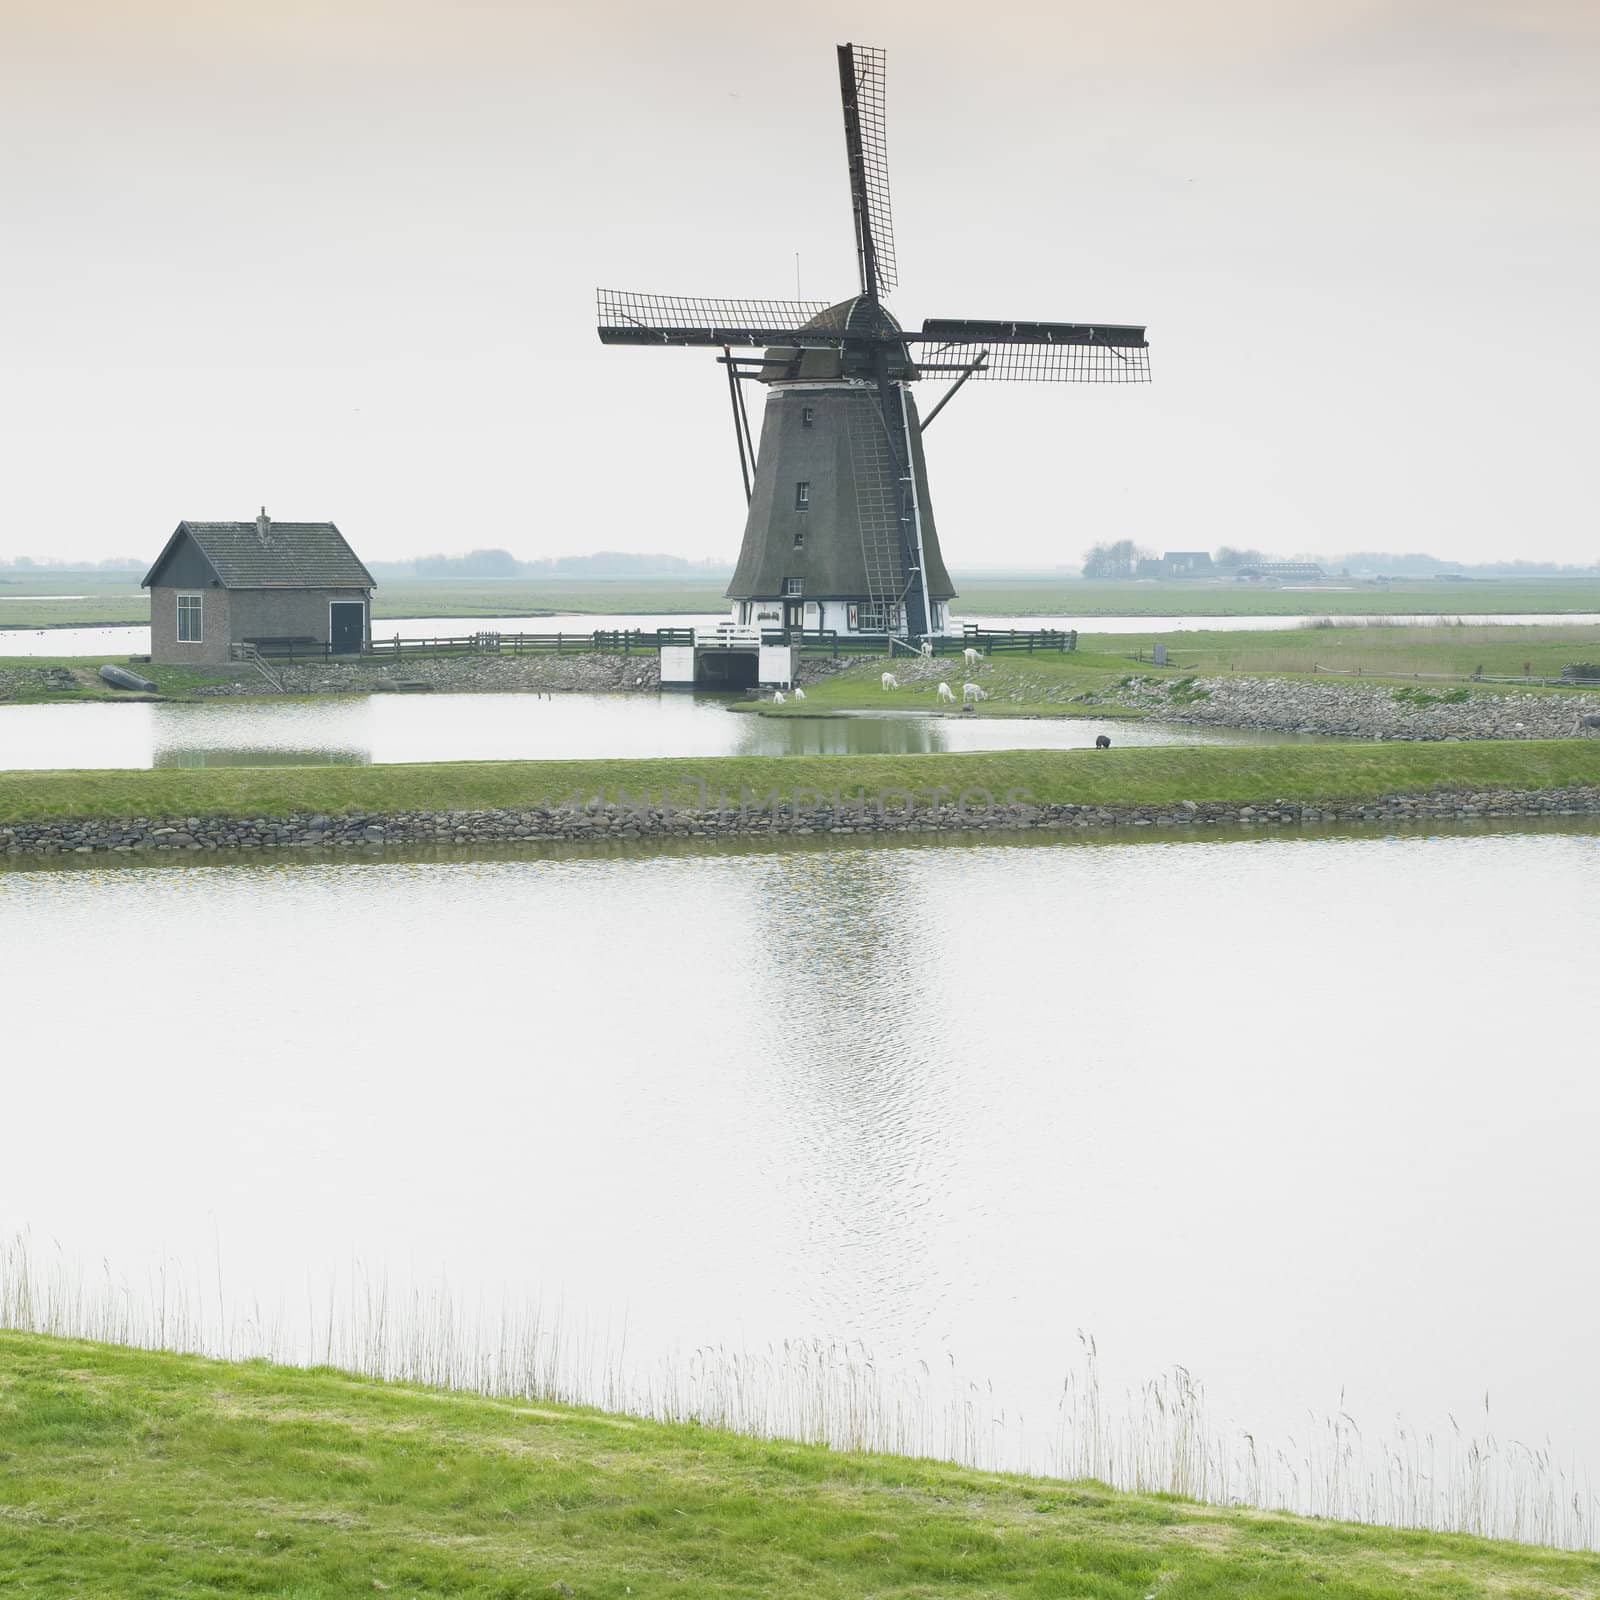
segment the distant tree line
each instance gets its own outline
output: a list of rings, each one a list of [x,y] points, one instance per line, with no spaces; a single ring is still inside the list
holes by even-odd
[[[1085,556],[1082,570],[1084,579],[1101,580],[1131,579],[1135,575],[1138,562],[1151,556],[1151,551],[1135,545],[1133,541],[1124,539],[1113,543],[1096,544]]]

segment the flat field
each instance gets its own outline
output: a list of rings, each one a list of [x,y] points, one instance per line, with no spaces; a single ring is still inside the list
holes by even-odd
[[[293,814],[532,807],[600,796],[612,802],[646,796],[685,808],[722,796],[736,808],[742,795],[916,795],[986,789],[999,801],[1010,791],[1047,803],[1164,805],[1182,801],[1359,800],[1448,789],[1549,788],[1600,783],[1600,740],[1532,740],[1421,744],[1194,746],[890,755],[743,757],[291,767],[0,772],[0,822],[109,817],[199,816],[254,817]]]
[[[149,617],[148,593],[139,587],[141,573],[56,570],[42,572],[8,569],[0,573],[0,628],[35,628],[63,625],[147,624]]]
[[[0,1585],[25,1595],[117,1595],[135,1600],[250,1594],[312,1600],[378,1592],[421,1597],[792,1597],[819,1600],[1096,1596],[1101,1600],[1224,1600],[1318,1595],[1323,1600],[1443,1600],[1489,1594],[1547,1600],[1600,1596],[1600,1557],[1459,1536],[1403,1532],[1110,1491],[1102,1486],[991,1474],[918,1460],[759,1440],[700,1426],[661,1424],[555,1404],[500,1401],[348,1376],[0,1332]]]
[[[1167,633],[1080,634],[1084,650],[1123,657],[1142,652],[1147,662],[1156,639],[1166,642],[1169,661],[1187,671],[1308,674],[1314,672],[1399,678],[1416,674],[1469,676],[1479,669],[1493,677],[1556,677],[1564,666],[1580,662],[1600,662],[1600,623],[1570,626],[1345,624],[1304,629]]]
[[[1068,579],[957,577],[959,617],[980,622],[984,616],[1069,614],[1074,616],[1461,614],[1600,611],[1600,578],[1497,579],[1459,583],[1418,580],[1298,589],[1260,589],[1236,583],[1176,582],[1099,583]],[[402,579],[381,581],[374,596],[374,619],[426,616],[536,616],[562,612],[634,614],[720,612],[726,609],[723,578],[595,579]],[[147,623],[148,595],[138,587],[138,574],[63,571],[25,572],[0,572],[0,627]]]
[[[1333,583],[1302,588],[1261,588],[1237,582],[1183,581],[1100,582],[1066,579],[956,578],[959,596],[952,607],[959,617],[1064,613],[1079,616],[1244,616],[1410,614],[1451,616],[1511,612],[1600,611],[1600,578],[1487,579],[1453,583],[1418,579],[1382,583]]]

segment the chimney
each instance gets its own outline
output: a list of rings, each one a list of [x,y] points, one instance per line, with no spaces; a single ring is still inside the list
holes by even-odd
[[[256,525],[258,537],[263,544],[269,543],[271,536],[271,524],[270,519],[263,504],[256,520]]]

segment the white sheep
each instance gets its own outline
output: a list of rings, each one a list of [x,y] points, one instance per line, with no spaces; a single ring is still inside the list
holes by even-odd
[[[985,692],[979,685],[969,682],[964,682],[962,691],[963,701],[980,701],[988,698]]]
[[[805,692],[800,688],[796,687],[793,692],[796,699],[802,701],[806,698]]]
[[[775,691],[773,698],[773,703],[778,704],[785,704],[785,696],[781,691]]]
[[[949,684],[945,682],[940,682],[937,687],[938,699],[942,702],[954,702],[955,697]]]
[[[882,688],[886,691],[899,688],[897,677],[892,672],[883,672],[881,680]]]
[[[981,654],[976,648],[968,647],[963,650],[964,663],[969,667],[976,667],[981,659]]]
[[[931,641],[925,640],[921,643],[920,652],[924,658],[931,658],[933,654],[933,647]]]

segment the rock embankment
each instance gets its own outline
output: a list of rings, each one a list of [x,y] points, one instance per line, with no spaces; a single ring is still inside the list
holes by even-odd
[[[1338,823],[1600,816],[1600,786],[1548,790],[1457,791],[1351,800],[1220,802],[1183,801],[1165,805],[1089,805],[994,801],[920,804],[910,794],[856,803],[801,805],[733,804],[719,808],[685,809],[644,803],[595,803],[521,808],[342,814],[298,813],[282,817],[149,817],[21,823],[0,826],[0,851],[11,856],[138,856],[324,847],[341,850],[525,842],[971,831],[1115,828],[1278,827]]]
[[[580,692],[653,691],[659,687],[659,657],[654,651],[631,654],[586,652],[570,654],[481,655],[355,662],[328,660],[271,664],[289,694],[356,694],[392,691],[412,686],[439,692]],[[245,667],[233,681],[204,686],[193,691],[198,696],[272,695],[277,691],[260,675]]]
[[[1140,710],[1167,721],[1238,728],[1403,741],[1561,738],[1580,731],[1579,718],[1600,712],[1600,695],[1525,692],[1461,686],[1372,684],[1265,677],[1196,677],[1176,679],[1148,676],[1127,678],[1121,684],[1080,701]]]
[[[78,687],[77,681],[67,668],[32,666],[23,663],[14,663],[0,667],[0,700],[42,694],[51,694],[72,691]]]

